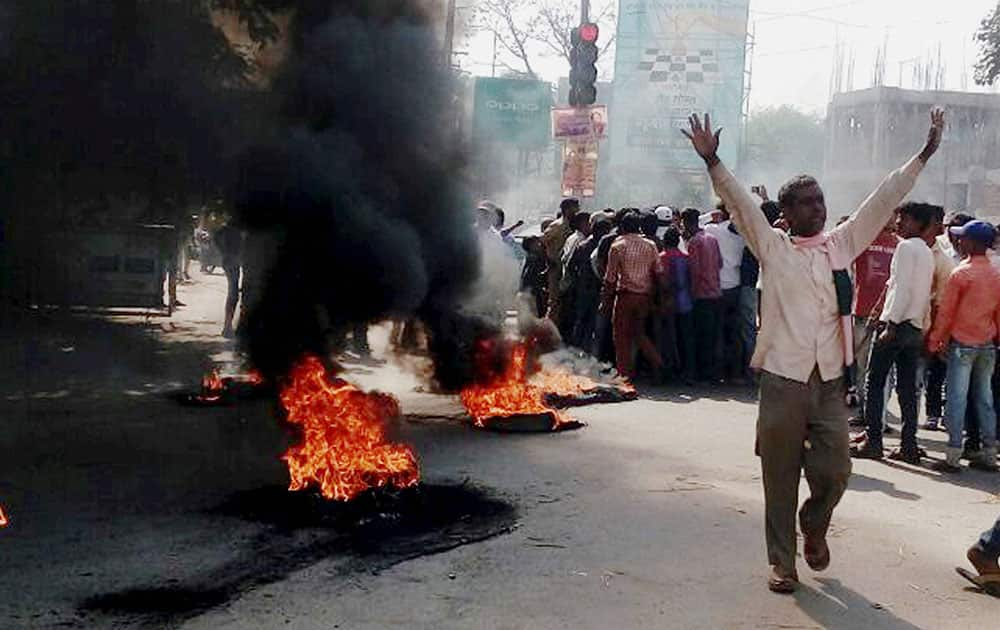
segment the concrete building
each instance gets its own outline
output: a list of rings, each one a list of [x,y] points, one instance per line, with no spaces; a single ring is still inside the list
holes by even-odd
[[[855,208],[889,171],[897,167],[919,149],[926,135],[931,107],[942,106],[947,110],[947,125],[941,149],[926,171],[911,198],[942,204],[949,210],[962,210],[981,216],[1000,216],[1000,95],[941,91],[919,91],[888,87],[878,87],[835,95],[828,109],[824,183],[832,213]]]

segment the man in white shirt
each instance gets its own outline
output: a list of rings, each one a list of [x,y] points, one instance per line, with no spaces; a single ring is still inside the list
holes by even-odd
[[[847,221],[829,232],[824,231],[828,215],[823,192],[816,180],[805,175],[783,185],[778,199],[789,233],[772,228],[747,190],[722,163],[717,154],[721,130],[714,131],[708,118],[691,117],[687,136],[706,165],[716,191],[723,200],[766,277],[760,309],[761,325],[752,365],[761,370],[756,452],[760,455],[765,498],[765,532],[768,560],[772,567],[767,588],[778,593],[793,593],[798,586],[796,524],[797,511],[804,542],[802,555],[812,570],[823,571],[830,565],[830,551],[826,538],[833,511],[845,492],[851,470],[849,448],[846,365],[852,364],[853,338],[850,317],[850,282],[846,271],[852,261],[868,247],[915,184],[924,166],[939,148],[945,122],[943,111],[932,111],[932,123],[924,149],[901,168],[890,174]],[[799,484],[804,469],[811,496],[799,509]]]
[[[890,455],[890,459],[919,465],[921,453],[916,440],[918,411],[917,372],[923,346],[923,338],[930,321],[931,300],[935,266],[934,256],[926,241],[927,233],[936,226],[935,217],[944,213],[940,207],[922,203],[908,202],[901,207],[897,216],[897,234],[901,239],[892,258],[885,302],[880,318],[879,332],[872,347],[867,374],[865,416],[867,427],[867,439],[852,449],[853,457],[879,460],[883,458],[882,419],[884,408],[883,390],[892,365],[896,366],[897,388],[903,422],[901,447]]]
[[[720,286],[722,290],[722,312],[721,333],[717,338],[717,343],[722,345],[716,350],[716,356],[723,357],[721,369],[723,377],[727,379],[742,379],[749,363],[740,331],[742,321],[740,308],[741,282],[740,269],[746,244],[732,222],[724,202],[720,201],[716,207],[723,221],[706,225],[705,232],[715,237],[718,243],[722,259],[722,267],[720,271]]]
[[[944,235],[944,218],[943,209],[935,218],[935,225],[927,241],[934,257],[935,266],[931,305],[931,316],[928,328],[932,327],[937,311],[943,299],[944,288],[956,264],[952,254],[949,250],[948,236]],[[926,430],[943,430],[944,388],[947,363],[939,356],[927,356],[924,361],[925,365],[924,385],[925,395],[925,412],[927,420],[924,426]]]

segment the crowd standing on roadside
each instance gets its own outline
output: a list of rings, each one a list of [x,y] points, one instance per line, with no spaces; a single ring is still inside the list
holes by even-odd
[[[555,218],[543,223],[541,236],[525,237],[521,290],[529,295],[537,317],[549,317],[568,344],[614,365],[623,377],[655,384],[760,386],[760,404],[756,450],[762,461],[771,591],[790,592],[796,589],[796,515],[804,538],[803,557],[812,569],[822,572],[831,561],[826,536],[832,514],[846,488],[852,457],[879,460],[885,457],[883,435],[893,430],[884,422],[890,393],[896,390],[902,417],[901,442],[887,458],[917,466],[928,456],[917,440],[921,397],[925,404],[924,430],[949,432],[946,454],[932,466],[946,475],[960,473],[962,459],[977,469],[996,472],[1000,403],[997,351],[1000,340],[1000,255],[994,254],[998,227],[929,203],[902,202],[939,146],[944,114],[936,109],[924,151],[891,174],[853,215],[844,216],[827,232],[825,199],[817,180],[804,175],[785,184],[774,202],[763,185],[746,190],[715,156],[720,134],[694,116],[687,136],[707,165],[719,200],[713,212],[667,206],[583,212],[577,199],[564,199]],[[1000,593],[1000,520],[967,553],[978,574],[963,574],[985,590]],[[803,467],[813,496],[798,510],[799,475]]]

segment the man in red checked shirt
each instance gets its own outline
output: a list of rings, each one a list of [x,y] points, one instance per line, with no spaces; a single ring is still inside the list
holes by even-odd
[[[630,212],[623,217],[620,227],[620,235],[611,246],[602,294],[601,309],[606,313],[613,308],[612,324],[616,358],[616,366],[620,374],[628,378],[634,378],[634,347],[636,343],[644,357],[657,372],[662,368],[662,360],[655,345],[646,333],[645,325],[651,311],[659,274],[659,259],[656,244],[640,235],[641,219],[638,212]]]

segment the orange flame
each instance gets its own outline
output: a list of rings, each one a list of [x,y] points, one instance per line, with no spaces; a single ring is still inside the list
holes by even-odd
[[[225,388],[225,384],[218,370],[214,369],[204,375],[202,381],[202,391],[201,396],[207,399],[218,398],[222,396]]]
[[[291,371],[288,384],[281,392],[281,401],[288,415],[288,421],[302,426],[304,439],[301,445],[291,447],[282,457],[290,470],[290,492],[316,486],[325,498],[346,501],[371,488],[389,485],[399,488],[414,486],[419,480],[419,470],[415,455],[408,446],[386,442],[384,431],[386,420],[399,415],[399,403],[391,396],[377,392],[366,393],[340,378],[328,378],[325,368],[318,358],[308,355]]]
[[[255,369],[249,369],[246,376],[247,381],[253,386],[258,386],[263,385],[264,379],[261,373]]]
[[[484,427],[488,418],[497,417],[550,413],[556,418],[556,427],[570,421],[568,417],[546,405],[543,399],[545,392],[542,388],[528,382],[527,373],[528,348],[523,342],[513,345],[510,359],[505,372],[485,385],[475,384],[462,390],[460,397],[476,426]]]
[[[9,524],[9,520],[4,511],[2,506],[0,506],[0,527],[5,527]]]
[[[544,368],[531,378],[532,382],[546,392],[562,396],[576,396],[586,394],[600,388],[600,384],[589,378],[571,373],[560,369]],[[613,386],[624,392],[631,393],[635,391],[634,386],[622,380]]]

